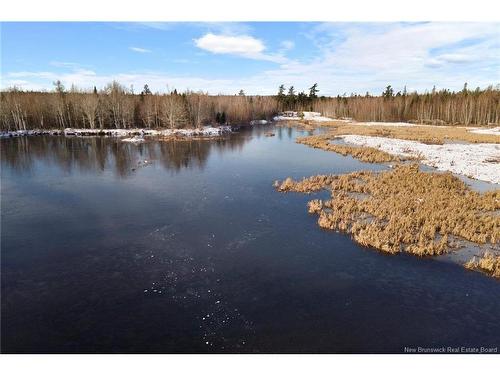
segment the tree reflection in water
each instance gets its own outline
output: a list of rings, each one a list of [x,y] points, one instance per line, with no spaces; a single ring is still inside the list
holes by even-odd
[[[242,148],[245,142],[251,138],[243,134],[235,134],[215,139],[198,139],[175,141],[165,141],[152,138],[140,144],[123,143],[120,139],[101,137],[73,137],[55,136],[23,137],[1,140],[1,156],[2,164],[5,164],[19,172],[31,173],[35,162],[40,159],[55,166],[70,174],[75,168],[81,171],[99,171],[104,172],[110,169],[117,176],[125,178],[131,175],[136,167],[145,160],[157,162],[167,170],[176,172],[185,168],[196,168],[203,169],[211,152],[215,151],[222,152]]]

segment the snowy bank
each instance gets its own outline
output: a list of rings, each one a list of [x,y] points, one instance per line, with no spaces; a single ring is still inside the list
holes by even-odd
[[[373,126],[386,126],[403,127],[407,127],[416,126],[416,124],[409,123],[405,122],[354,122],[354,125]]]
[[[53,129],[55,130],[25,130],[0,132],[0,138],[5,138],[26,136],[45,135],[85,136],[107,136],[111,137],[152,136],[169,136],[173,135],[188,136],[219,136],[231,132],[231,126],[225,126],[215,127],[207,126],[202,128],[190,129],[142,129],[138,128],[128,129],[79,129],[67,128],[63,130]]]
[[[500,184],[500,176],[498,164],[500,159],[500,145],[487,143],[477,144],[455,144],[433,145],[424,144],[419,142],[389,138],[353,135],[338,136],[348,143],[361,146],[373,147],[394,155],[421,157],[421,163],[435,168],[441,171],[447,171],[496,184]]]
[[[7,131],[1,131],[0,134],[0,138],[7,138],[18,137],[29,136],[50,135],[62,135],[64,132],[61,130],[56,129],[54,130],[29,130]]]
[[[475,128],[471,130],[468,132],[480,134],[485,134],[496,135],[500,136],[500,127],[497,127],[493,128],[485,128],[483,129],[479,128]]]
[[[315,121],[319,122],[330,121],[339,121],[329,117],[321,116],[321,113],[317,112],[294,112],[288,111],[283,114],[273,117],[273,121]],[[346,119],[342,121],[347,121]],[[303,116],[300,115],[303,114]]]

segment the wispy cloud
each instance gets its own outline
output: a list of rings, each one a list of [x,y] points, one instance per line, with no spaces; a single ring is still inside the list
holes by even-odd
[[[135,52],[142,53],[151,53],[152,51],[148,49],[139,47],[134,47],[133,46],[129,47],[130,50]]]
[[[81,66],[80,64],[73,62],[55,61],[56,60],[49,62],[49,65],[56,67],[63,68],[76,68]]]
[[[293,41],[289,40],[283,40],[281,43],[282,50],[287,51],[294,48],[295,44]]]
[[[83,88],[101,87],[113,80],[117,80],[127,86],[141,87],[146,83],[155,91],[166,91],[167,85],[182,90],[187,89],[208,91],[213,94],[222,93],[234,94],[243,89],[250,94],[274,94],[280,84],[293,85],[300,90],[307,89],[313,82],[318,82],[322,94],[331,95],[355,92],[362,93],[367,91],[378,94],[390,83],[398,91],[406,85],[409,89],[422,91],[433,87],[459,90],[466,81],[472,87],[500,83],[500,46],[498,39],[499,23],[391,23],[369,24],[363,23],[311,25],[307,33],[309,45],[308,53],[299,54],[305,39],[283,40],[272,52],[266,47],[266,36],[256,37],[254,32],[214,31],[218,26],[208,25],[211,31],[203,30],[194,42],[195,48],[221,57],[220,63],[235,64],[231,59],[223,60],[221,56],[237,56],[242,58],[275,62],[271,69],[247,72],[242,67],[239,77],[222,77],[208,69],[195,74],[193,68],[183,72],[175,66],[176,74],[159,71],[119,71],[114,74],[100,74],[98,69],[92,70],[72,62],[53,61],[49,64],[55,69],[45,69],[3,72],[2,87],[17,85],[27,89],[52,88],[52,81],[59,79],[68,87],[73,83]],[[291,59],[286,57],[285,52],[292,49],[301,58]],[[179,63],[187,61],[185,56],[176,56]]]

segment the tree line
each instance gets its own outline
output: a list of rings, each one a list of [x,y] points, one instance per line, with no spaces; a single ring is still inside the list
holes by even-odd
[[[395,92],[391,85],[387,86],[385,90],[378,96],[373,96],[368,92],[364,95],[355,94],[332,97],[318,96],[318,87],[315,83],[309,90],[309,95],[302,92],[297,95],[292,85],[286,94],[284,85],[280,86],[276,97],[280,110],[307,110],[319,112],[326,116],[334,118],[352,118],[359,121],[407,121],[428,124],[471,125],[500,124],[500,85],[490,86],[485,89],[470,90],[465,82],[462,90],[455,92],[446,89],[438,90],[434,87],[430,92],[420,93],[415,92],[409,93],[405,88],[401,91]]]
[[[271,96],[220,95],[211,96],[206,93],[187,91],[179,94],[176,89],[166,94],[152,93],[146,84],[141,93],[137,94],[117,82],[112,82],[101,90],[84,91],[73,86],[67,91],[59,81],[54,83],[54,92],[45,92],[23,91],[16,88],[1,92],[0,125],[2,130],[85,128],[95,129],[114,128],[195,128],[207,125],[216,125],[245,123],[255,119],[270,119],[276,112],[276,99]]]
[[[110,128],[180,128],[222,124],[241,124],[260,119],[270,119],[277,113],[285,110],[304,111],[316,111],[333,118],[352,118],[359,121],[412,121],[423,123],[475,125],[500,124],[500,88],[491,86],[485,89],[470,90],[465,83],[463,90],[455,92],[444,89],[421,93],[402,91],[395,92],[390,85],[378,96],[353,94],[334,97],[318,96],[319,91],[318,84],[314,84],[306,91],[297,92],[293,85],[287,89],[281,84],[276,95],[266,96],[249,96],[242,90],[236,95],[210,95],[206,93],[189,91],[180,93],[175,90],[163,94],[151,92],[147,84],[138,95],[117,82],[112,82],[102,89],[86,91],[73,87],[66,89],[59,81],[54,83],[54,90],[50,92],[23,91],[15,88],[1,92],[0,125],[2,130],[85,128],[97,129]]]

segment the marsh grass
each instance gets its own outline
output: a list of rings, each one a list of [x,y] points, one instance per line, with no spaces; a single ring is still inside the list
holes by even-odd
[[[443,254],[458,246],[456,242],[449,240],[456,237],[480,244],[497,244],[500,240],[500,190],[483,193],[474,192],[463,182],[449,173],[421,172],[417,164],[411,165],[398,165],[392,170],[381,172],[362,171],[341,175],[322,175],[314,176],[297,181],[288,178],[282,182],[275,182],[276,189],[281,192],[297,192],[308,193],[325,189],[331,191],[331,198],[327,200],[312,199],[308,204],[308,212],[318,215],[318,225],[325,229],[342,231],[350,234],[356,242],[392,254],[403,252],[419,256],[434,256]]]
[[[330,143],[336,136],[331,134],[324,134],[320,135],[315,135],[304,137],[300,137],[296,139],[296,143],[307,145],[314,148],[335,152],[345,156],[349,155],[364,162],[377,163],[406,160],[399,157],[377,149],[376,148],[368,147],[352,146],[340,144],[336,144]]]
[[[465,264],[465,267],[472,270],[479,270],[484,272],[496,278],[500,278],[500,256],[487,251],[483,255],[478,258],[474,257]]]
[[[350,124],[335,122],[322,124],[331,128],[331,135],[335,136],[352,134],[357,135],[374,136],[416,141],[427,144],[443,144],[448,141],[463,141],[471,143],[491,143],[500,144],[500,136],[492,134],[482,134],[472,133],[463,127],[441,126],[368,126],[360,124]]]

